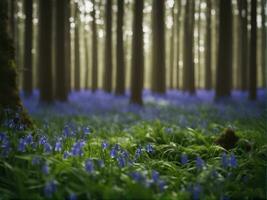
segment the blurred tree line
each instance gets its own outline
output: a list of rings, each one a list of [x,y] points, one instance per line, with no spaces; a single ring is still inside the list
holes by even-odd
[[[257,99],[257,88],[266,86],[266,0],[220,0],[216,1],[208,0],[7,0],[2,0],[1,7],[6,6],[5,13],[8,17],[4,23],[7,28],[7,32],[14,42],[15,52],[14,56],[19,74],[19,86],[23,91],[25,96],[32,96],[34,89],[40,89],[40,102],[67,101],[69,92],[75,90],[89,89],[93,92],[102,89],[109,93],[113,92],[117,95],[124,95],[126,91],[130,90],[130,103],[142,104],[142,92],[144,88],[149,88],[155,93],[164,94],[167,89],[181,90],[194,95],[197,89],[215,90],[215,98],[228,97],[233,89],[248,91],[248,97],[252,100]],[[2,65],[0,69],[1,90],[0,95],[6,92],[3,81],[6,75],[3,70],[6,66]],[[1,52],[6,50],[1,45]],[[7,56],[1,53],[1,58]],[[1,36],[1,40],[8,39]]]

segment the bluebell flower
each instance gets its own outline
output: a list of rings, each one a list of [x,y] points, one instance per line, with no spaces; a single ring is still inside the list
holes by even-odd
[[[121,148],[119,144],[115,144],[114,147],[116,151],[119,151]]]
[[[62,151],[62,146],[61,141],[57,141],[55,145],[55,151]]]
[[[98,160],[98,165],[100,168],[104,168],[105,166],[104,160],[100,159],[102,160]]]
[[[71,154],[74,156],[82,156],[83,154],[83,148],[85,144],[85,142],[83,141],[79,141],[75,143],[74,143],[73,147],[72,145]]]
[[[120,155],[117,159],[118,164],[120,168],[122,168],[126,166],[126,160],[121,156]]]
[[[144,181],[145,179],[145,177],[139,172],[132,172],[130,175],[135,182],[139,182],[139,183]]]
[[[88,158],[85,162],[85,169],[88,173],[92,173],[94,170],[94,165],[93,160],[89,159]]]
[[[38,156],[34,156],[32,159],[32,165],[36,165],[40,164],[41,160],[42,159]]]
[[[41,136],[39,140],[39,144],[41,145],[45,145],[43,144],[47,143],[47,138],[45,136]]]
[[[180,161],[182,165],[184,165],[188,163],[188,158],[187,154],[183,153],[181,156]]]
[[[49,166],[46,162],[42,167],[42,173],[46,175],[48,175],[50,170]]]
[[[203,168],[205,163],[204,163],[203,159],[198,156],[197,155],[196,162],[196,166],[198,170],[199,168],[199,170]]]
[[[125,150],[123,150],[121,154],[123,158],[128,159],[129,159],[129,153]]]
[[[77,200],[77,195],[75,193],[71,193],[68,198],[68,200]]]
[[[229,165],[229,163],[227,155],[224,151],[221,157],[221,163],[224,168],[227,168]]]
[[[91,129],[88,127],[83,127],[83,132],[85,135],[89,135],[91,133]]]
[[[19,140],[18,151],[21,152],[25,152],[26,150],[26,143],[24,139],[25,138],[20,138]]]
[[[152,170],[152,176],[151,174],[152,179],[154,182],[158,182],[159,178],[159,172],[155,170]]]
[[[195,184],[193,187],[192,195],[194,200],[199,200],[200,199],[200,195],[202,190],[201,186],[199,184]]]
[[[135,159],[137,159],[141,156],[142,152],[142,150],[141,146],[139,146],[136,151],[135,154]]]
[[[146,147],[146,152],[148,153],[152,153],[153,152],[153,148],[151,144],[147,144]]]
[[[71,131],[69,127],[69,126],[66,125],[63,129],[63,131],[62,131],[64,136],[67,137],[71,136],[72,134],[71,135]]]
[[[45,143],[44,146],[44,152],[47,153],[51,153],[52,149],[52,147],[49,143]]]
[[[25,139],[25,143],[29,145],[33,143],[33,138],[31,134],[27,135]]]
[[[234,154],[231,154],[230,157],[229,163],[230,167],[235,168],[236,168],[238,164],[236,158]]]
[[[108,143],[105,141],[103,141],[101,145],[103,151],[104,150],[108,148]]]
[[[165,189],[166,183],[164,180],[159,180],[157,186],[158,184],[159,189],[161,192]]]
[[[111,158],[115,158],[117,156],[117,152],[115,148],[113,147],[110,152],[110,156]]]
[[[54,192],[55,194],[56,188],[56,183],[53,179],[53,181],[50,181],[45,184],[44,190],[44,194],[45,196],[50,198],[50,196],[51,198]]]
[[[67,151],[64,151],[63,158],[63,159],[67,159],[71,154]]]
[[[3,141],[7,139],[7,137],[5,133],[1,132],[0,133],[0,141]]]

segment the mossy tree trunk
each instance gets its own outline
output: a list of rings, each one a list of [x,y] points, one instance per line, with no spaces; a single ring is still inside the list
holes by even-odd
[[[144,63],[143,36],[143,25],[142,27],[143,19],[143,13],[144,1],[142,0],[135,0],[134,3],[134,12],[133,27],[132,48],[132,70],[131,77],[131,90],[130,103],[142,105],[143,104],[142,97],[143,84],[144,74]]]
[[[5,116],[5,109],[8,109],[15,113],[19,113],[19,123],[23,123],[27,127],[32,127],[32,123],[23,107],[18,93],[17,80],[17,75],[16,66],[14,60],[15,58],[13,45],[8,33],[8,27],[7,0],[1,0],[0,3],[0,61],[0,81],[1,79],[0,86],[0,122],[3,122],[3,120],[6,120]]]

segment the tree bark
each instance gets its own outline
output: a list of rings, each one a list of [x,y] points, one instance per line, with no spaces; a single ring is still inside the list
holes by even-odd
[[[74,40],[75,46],[75,64],[74,69],[75,67],[74,73],[75,77],[74,84],[74,88],[77,92],[78,91],[81,89],[80,70],[80,29],[80,19],[79,12],[78,3],[75,3],[75,34],[75,42]]]
[[[40,101],[42,102],[49,103],[53,102],[53,88],[52,67],[52,0],[40,0],[39,5],[39,69],[40,91]]]
[[[184,34],[184,62],[183,73],[184,71],[183,77],[184,75],[183,83],[184,91],[188,92],[192,95],[195,94],[195,77],[194,56],[194,49],[193,51],[194,43],[194,18],[195,2],[190,0],[186,0],[186,8]]]
[[[24,57],[23,84],[23,88],[25,96],[30,96],[32,95],[33,85],[33,79],[32,60],[32,44],[33,28],[32,24],[33,18],[33,1],[31,0],[24,0],[25,8],[25,13],[26,17],[25,22],[24,44]]]
[[[161,93],[161,94],[165,93],[166,89],[166,83],[165,54],[165,26],[164,15],[165,5],[164,0],[153,0],[152,7],[152,91],[156,93]]]
[[[170,77],[169,84],[170,89],[173,89],[174,87],[173,81],[174,75],[174,46],[174,40],[175,30],[174,21],[175,17],[174,12],[175,4],[173,4],[173,7],[171,9],[171,15],[173,22],[171,30],[170,41],[170,67],[169,74],[170,72],[169,77]]]
[[[241,79],[241,90],[245,91],[248,87],[248,40],[247,21],[248,9],[247,0],[239,0],[238,3],[239,13],[240,27],[241,25],[239,37],[240,37],[240,45],[241,55],[240,62],[240,66],[239,66],[241,74],[240,73]]]
[[[262,18],[262,57],[261,55],[262,61],[262,75],[263,87],[266,88],[266,75],[267,77],[266,70],[266,53],[267,55],[266,48],[266,23],[265,25],[266,21],[266,5],[267,1],[265,0],[260,1],[262,2],[262,12],[261,10]]]
[[[66,30],[66,21],[65,23],[66,14],[67,0],[57,0],[56,3],[56,50],[55,54],[56,64],[56,80],[55,95],[57,100],[62,101],[67,101],[68,91],[67,93],[67,89],[66,70],[66,58],[65,60],[66,54],[65,42]]]
[[[66,82],[67,92],[70,92],[71,90],[71,43],[70,26],[70,0],[65,0],[68,2],[66,2],[67,4],[65,8],[66,8],[65,22],[66,24],[65,41],[66,55],[65,59],[66,58],[65,65],[66,63]]]
[[[32,128],[33,125],[26,112],[22,105],[19,95],[18,91],[17,82],[17,73],[15,63],[14,61],[15,59],[14,47],[12,45],[12,41],[8,32],[8,18],[7,9],[8,5],[6,0],[1,0],[0,3],[0,45],[0,78],[1,82],[0,87],[0,122],[1,124],[4,120],[8,120],[6,114],[6,109],[10,109],[12,116],[8,115],[12,118],[15,117],[18,119],[13,123],[22,124],[27,128]],[[19,116],[15,115],[19,114]]]
[[[142,27],[143,19],[143,13],[144,1],[142,0],[135,0],[134,3],[134,11],[133,28],[132,49],[132,65],[131,90],[130,103],[135,104],[142,105],[143,103],[142,96],[144,73],[144,63],[143,36],[143,25]]]
[[[84,45],[85,53],[84,51],[85,55],[85,75],[84,79],[85,77],[84,81],[85,79],[84,85],[85,83],[85,89],[87,89],[88,91],[89,87],[89,52],[88,47],[89,49],[88,44],[88,33],[85,29],[84,31]]]
[[[211,62],[211,56],[212,56],[211,52],[212,45],[211,47],[212,36],[211,32],[212,30],[211,17],[211,13],[212,7],[211,0],[207,0],[207,12],[206,17],[207,21],[206,30],[206,40],[205,57],[205,89],[207,90],[211,90],[212,86],[212,79]]]
[[[251,0],[251,31],[250,48],[251,48],[250,53],[250,57],[249,76],[249,99],[252,100],[256,100],[257,98],[257,0]]]
[[[215,98],[218,99],[222,97],[228,97],[231,95],[232,69],[232,7],[231,0],[220,0],[219,3],[220,3],[219,10],[220,14],[219,15],[219,35],[218,54],[218,58],[216,80],[216,93]]]
[[[98,86],[98,46],[97,29],[96,20],[95,11],[96,13],[95,4],[95,0],[92,1],[93,4],[92,19],[92,91],[95,92],[97,90]]]
[[[112,52],[112,0],[106,0],[105,11],[106,11],[105,15],[106,31],[105,50],[105,60],[104,79],[104,90],[109,93],[112,91],[112,75],[113,71]]]
[[[178,8],[177,17],[177,64],[176,69],[177,67],[177,73],[176,88],[179,89],[180,89],[180,83],[179,85],[180,80],[179,75],[180,77],[180,62],[179,64],[180,60],[180,31],[181,19],[180,21],[182,6],[181,1],[178,1],[177,4],[177,10]]]
[[[123,28],[124,10],[124,0],[117,0],[118,9],[117,16],[117,49],[116,47],[117,52],[116,57],[117,55],[117,62],[116,81],[116,85],[115,94],[118,95],[124,95],[125,93],[125,66],[123,40]]]

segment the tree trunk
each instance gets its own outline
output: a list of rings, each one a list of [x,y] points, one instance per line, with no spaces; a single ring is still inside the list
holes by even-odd
[[[80,30],[79,32],[80,26],[80,20],[78,4],[77,2],[75,5],[75,42],[75,64],[74,69],[75,67],[74,73],[75,77],[74,84],[74,88],[77,92],[78,91],[81,89],[80,72]]]
[[[71,90],[71,43],[70,26],[70,0],[67,0],[66,4],[66,11],[65,20],[66,26],[65,39],[66,57],[65,56],[66,62],[65,60],[66,68],[66,82],[67,92],[70,92]]]
[[[219,13],[220,11],[219,18],[219,35],[218,54],[218,58],[216,80],[216,94],[215,98],[218,99],[222,97],[229,97],[231,94],[231,90],[232,68],[232,7],[231,0],[220,0]]]
[[[55,90],[56,99],[60,101],[67,101],[68,91],[67,93],[67,89],[66,70],[66,58],[65,60],[66,52],[65,45],[66,27],[66,23],[65,21],[66,17],[66,13],[67,1],[65,0],[57,0],[56,3],[56,41],[55,39],[56,45],[56,50],[55,54],[56,64],[56,88],[55,86],[56,92]]]
[[[96,13],[95,4],[95,0],[93,0],[93,4],[92,19],[93,19],[92,22],[92,91],[95,92],[97,90],[98,86],[98,46],[97,29],[96,20],[95,11]]]
[[[180,60],[180,31],[181,19],[180,21],[182,6],[181,1],[178,1],[177,4],[177,10],[178,8],[177,17],[177,67],[176,65],[177,69],[177,73],[176,88],[179,89],[180,89],[180,83],[179,85],[180,80],[179,75],[180,77],[180,62],[179,64]]]
[[[211,13],[212,7],[211,0],[207,0],[207,12],[206,16],[207,20],[206,31],[206,40],[205,57],[205,89],[207,90],[211,90],[212,86],[212,78],[211,63],[211,59],[212,53],[211,55],[212,49],[211,51],[212,45],[211,47],[212,36],[211,32],[212,30],[211,17]]]
[[[131,92],[130,103],[142,105],[143,104],[142,97],[143,84],[144,74],[144,63],[143,36],[143,25],[142,27],[143,19],[143,13],[144,1],[142,0],[135,0],[134,3],[134,11],[133,28],[132,49],[132,71],[131,76],[132,74],[131,83]]]
[[[53,101],[53,92],[52,65],[52,0],[40,0],[39,5],[39,69],[40,91],[40,100],[41,102],[50,103]]]
[[[247,90],[248,86],[248,40],[247,21],[247,15],[248,11],[247,4],[247,0],[239,0],[238,2],[239,12],[240,26],[241,26],[239,35],[240,39],[240,45],[241,55],[240,62],[240,66],[239,66],[241,74],[240,73],[241,79],[241,90]]]
[[[171,30],[170,41],[170,67],[169,74],[170,80],[169,85],[170,89],[173,89],[174,87],[173,81],[174,75],[173,73],[174,69],[174,42],[175,28],[174,24],[175,14],[174,16],[175,3],[174,3],[172,8],[171,9],[171,15],[173,22]]]
[[[106,11],[105,15],[106,29],[105,51],[105,60],[104,79],[104,89],[105,91],[110,93],[112,90],[112,75],[113,71],[112,54],[112,0],[106,0],[105,11]]]
[[[166,89],[166,81],[165,56],[165,26],[164,15],[165,5],[164,0],[153,0],[152,7],[152,91],[156,93],[165,93]]]
[[[256,100],[257,98],[257,0],[251,0],[251,31],[250,48],[251,48],[250,53],[250,57],[249,76],[249,99],[252,100]]]
[[[201,40],[201,0],[199,0],[198,11],[199,16],[198,21],[197,28],[198,34],[197,43],[198,41],[197,47],[198,45],[197,53],[198,51],[198,78],[197,87],[200,88],[201,86],[201,61],[200,63],[201,57],[201,42],[200,44]]]
[[[24,62],[23,81],[23,88],[25,96],[30,96],[32,95],[33,85],[33,79],[32,60],[32,42],[33,28],[32,24],[33,16],[33,1],[31,0],[24,0],[25,8],[25,13],[26,17],[25,22],[24,44]]]
[[[85,29],[84,31],[84,41],[85,57],[85,83],[84,81],[85,85],[85,89],[87,89],[88,91],[89,87],[89,52],[88,47],[89,49],[88,44],[88,33]]]
[[[195,79],[194,58],[194,48],[193,50],[194,44],[194,12],[195,2],[190,0],[186,0],[186,8],[184,34],[184,66],[183,71],[184,69],[183,81],[184,85],[183,86],[185,91],[189,92],[191,95],[195,94]]]
[[[17,120],[13,122],[19,125],[20,124],[24,124],[25,128],[29,127],[30,128],[32,127],[32,123],[22,105],[21,101],[19,97],[17,83],[17,73],[15,64],[14,60],[15,58],[14,49],[12,45],[12,41],[9,36],[8,29],[8,18],[7,9],[8,5],[6,0],[1,0],[0,3],[0,45],[0,77],[1,82],[0,87],[0,124],[4,120],[8,120],[7,117],[11,117],[12,120],[15,116]],[[5,109],[10,109],[9,114],[13,114],[7,116]],[[19,117],[15,115],[18,113]]]
[[[262,61],[262,75],[263,87],[266,88],[266,75],[267,77],[266,70],[266,53],[267,55],[266,48],[266,23],[265,25],[266,21],[266,14],[265,16],[266,9],[266,5],[267,1],[265,0],[260,1],[262,2],[262,12],[261,10],[262,18],[262,57],[261,55]]]
[[[123,41],[123,28],[124,10],[124,0],[117,0],[118,7],[117,18],[117,55],[116,53],[117,58],[117,62],[116,83],[116,87],[115,91],[116,95],[124,95],[125,91],[125,66]]]

